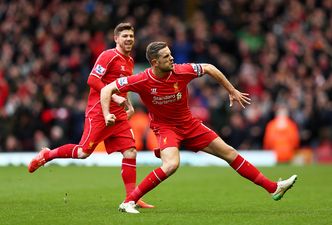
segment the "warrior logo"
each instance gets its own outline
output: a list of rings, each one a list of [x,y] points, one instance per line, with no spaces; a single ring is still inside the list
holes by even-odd
[[[157,94],[157,88],[151,88],[151,94]]]

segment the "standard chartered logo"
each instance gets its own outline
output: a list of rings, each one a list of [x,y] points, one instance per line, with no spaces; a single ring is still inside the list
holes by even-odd
[[[178,101],[182,99],[182,94],[183,93],[179,92],[176,94],[169,95],[163,96],[153,96],[152,103],[155,104],[161,105],[164,104],[172,103]]]

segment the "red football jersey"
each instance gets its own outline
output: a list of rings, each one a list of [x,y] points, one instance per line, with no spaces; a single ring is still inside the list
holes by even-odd
[[[169,75],[163,78],[159,78],[155,75],[153,73],[151,68],[147,69],[143,72],[129,77],[118,78],[116,82],[117,87],[121,93],[131,91],[138,93],[149,112],[152,126],[155,124],[176,125],[190,121],[192,119],[192,115],[188,105],[188,95],[187,84],[193,79],[203,75],[203,70],[200,64],[175,64],[173,71],[170,72]]]
[[[94,66],[89,76],[95,76],[100,79],[101,79],[103,83],[108,84],[121,77],[125,77],[129,76],[133,74],[134,62],[132,58],[124,55],[114,48],[102,52],[96,61]],[[90,90],[86,111],[86,116],[102,115],[102,111],[100,101],[100,93],[92,88]],[[111,109],[111,113],[115,114],[118,120],[126,120],[127,116],[124,109],[112,101],[110,105]],[[123,92],[119,95],[126,97],[126,92]]]

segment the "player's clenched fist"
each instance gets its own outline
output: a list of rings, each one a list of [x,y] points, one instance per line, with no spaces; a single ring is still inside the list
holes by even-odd
[[[105,120],[106,126],[110,126],[114,125],[116,117],[114,114],[109,114],[105,116]]]

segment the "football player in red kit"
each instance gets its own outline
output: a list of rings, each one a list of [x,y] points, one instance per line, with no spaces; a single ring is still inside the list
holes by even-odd
[[[100,103],[100,91],[106,85],[121,77],[131,76],[133,73],[134,61],[130,54],[134,44],[134,29],[130,23],[120,23],[114,30],[114,39],[116,43],[116,48],[105,50],[99,56],[90,74],[87,82],[90,87],[90,91],[86,108],[84,130],[79,144],[67,144],[51,150],[47,148],[43,148],[35,158],[30,163],[28,168],[29,172],[33,172],[46,163],[56,158],[69,158],[82,159],[87,158],[101,141],[104,141],[107,153],[110,154],[114,152],[121,152],[123,156],[121,173],[127,195],[133,191],[136,185],[136,155],[135,142],[131,128],[128,121],[134,112],[133,106],[129,103],[126,109],[116,103],[120,101],[126,97],[127,93],[123,92],[119,95],[112,95],[113,100],[110,106],[111,111],[117,121],[111,126],[106,126],[104,120]],[[155,207],[138,200],[137,205],[144,208],[150,208]]]
[[[297,175],[293,175],[289,179],[277,182],[272,181],[265,177],[258,169],[245,159],[233,148],[227,144],[213,131],[200,122],[201,121],[193,117],[188,106],[188,96],[187,85],[192,80],[207,74],[217,80],[229,93],[230,107],[235,100],[244,108],[246,104],[250,104],[250,99],[246,93],[242,93],[236,89],[227,79],[221,71],[211,64],[174,64],[171,52],[166,43],[162,42],[153,42],[147,46],[146,55],[152,67],[136,75],[120,78],[105,87],[101,91],[101,102],[106,126],[113,125],[117,120],[110,110],[111,95],[115,93],[124,93],[131,91],[138,93],[149,112],[151,120],[151,127],[154,131],[159,143],[160,155],[162,161],[162,165],[150,173],[120,205],[119,210],[128,213],[140,213],[135,207],[135,203],[144,195],[175,172],[179,166],[180,161],[179,146],[182,145],[195,152],[201,150],[224,160],[238,173],[242,176],[265,189],[271,195],[274,200],[278,200],[282,198],[285,193],[295,182]]]

